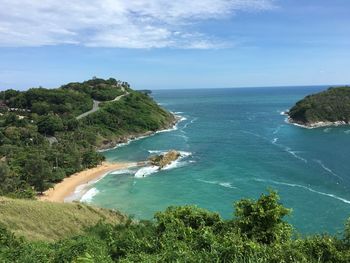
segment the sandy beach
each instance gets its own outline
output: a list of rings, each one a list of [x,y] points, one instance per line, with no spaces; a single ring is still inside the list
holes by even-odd
[[[96,180],[108,173],[116,170],[128,168],[139,165],[136,163],[115,163],[103,162],[102,164],[94,168],[85,170],[72,175],[66,178],[61,182],[57,184],[53,187],[44,192],[44,194],[37,199],[43,201],[60,202],[64,202],[65,198],[71,195],[75,190],[78,186],[86,184],[93,180]]]

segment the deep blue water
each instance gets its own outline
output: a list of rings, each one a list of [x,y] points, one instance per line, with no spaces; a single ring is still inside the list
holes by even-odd
[[[306,129],[285,123],[285,117],[279,113],[289,108],[306,95],[325,89],[325,87],[283,87],[277,88],[213,89],[175,90],[154,91],[152,95],[162,106],[187,118],[178,125],[177,130],[157,134],[151,137],[133,142],[125,146],[105,152],[107,159],[113,161],[135,161],[144,160],[152,153],[148,151],[162,151],[174,149],[192,153],[174,168],[152,174],[144,178],[134,178],[135,171],[131,170],[108,175],[93,186],[83,199],[103,207],[119,209],[138,218],[150,219],[154,213],[172,205],[194,204],[220,213],[225,219],[233,216],[233,202],[242,198],[256,198],[270,187],[279,191],[283,205],[293,209],[293,213],[288,219],[298,231],[305,233],[336,232],[341,231],[350,211],[350,127]]]

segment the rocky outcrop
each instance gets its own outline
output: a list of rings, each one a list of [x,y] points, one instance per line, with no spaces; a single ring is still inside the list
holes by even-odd
[[[175,161],[182,156],[181,155],[180,152],[173,150],[170,151],[164,154],[158,155],[153,156],[149,158],[149,161],[151,165],[159,167],[160,170],[174,161]]]

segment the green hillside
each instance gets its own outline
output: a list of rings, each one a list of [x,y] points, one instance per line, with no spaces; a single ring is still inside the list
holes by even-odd
[[[36,194],[44,191],[67,176],[84,169],[93,167],[104,161],[104,156],[96,152],[97,149],[113,147],[117,142],[125,142],[127,139],[157,131],[172,126],[176,120],[173,115],[160,107],[152,98],[143,93],[132,90],[127,83],[111,79],[106,80],[96,78],[80,83],[71,83],[56,89],[34,88],[24,91],[7,90],[0,92],[0,195],[24,198],[33,198]]]
[[[102,263],[123,262],[162,262],[195,263],[199,262],[266,263],[350,263],[350,224],[348,223],[343,235],[334,236],[330,235],[311,235],[303,237],[293,232],[293,227],[284,219],[292,211],[283,206],[279,201],[278,195],[274,192],[261,195],[258,200],[244,199],[235,203],[235,212],[232,219],[222,219],[218,213],[208,211],[194,206],[170,207],[164,211],[156,213],[153,221],[117,223],[110,224],[101,222],[88,228],[76,235],[75,226],[80,227],[80,222],[74,222],[74,216],[65,216],[76,210],[80,211],[78,206],[74,207],[62,206],[62,212],[58,215],[57,208],[45,207],[51,204],[35,201],[28,201],[37,204],[40,212],[36,212],[27,224],[24,216],[32,214],[22,206],[25,213],[21,214],[9,206],[5,212],[9,211],[13,215],[7,219],[11,222],[20,222],[24,229],[19,234],[24,233],[35,240],[42,236],[30,236],[31,233],[38,231],[44,236],[54,234],[63,228],[67,230],[68,236],[61,235],[62,239],[52,242],[28,241],[10,233],[15,227],[6,228],[0,222],[0,262],[10,263],[17,262],[33,263],[44,262],[76,262]],[[87,210],[84,215],[78,215],[84,218],[89,217]],[[56,211],[53,216],[46,216],[52,211]],[[1,212],[0,218],[7,218]],[[41,228],[46,228],[47,232],[42,232]],[[70,226],[73,232],[69,232]]]
[[[126,217],[118,212],[110,210],[87,206],[83,204],[75,203],[68,204],[48,202],[41,202],[32,200],[14,199],[0,197],[0,224],[6,227],[14,233],[18,237],[22,236],[29,240],[37,240],[52,241],[80,234],[82,233],[84,228],[95,225],[100,221],[104,221],[105,223],[118,224],[126,221]]]
[[[337,122],[344,123],[350,123],[350,87],[338,87],[336,88],[329,88],[328,90],[315,94],[307,96],[303,99],[297,102],[295,106],[291,108],[288,114],[292,122],[308,126],[311,126],[319,122],[333,123]]]

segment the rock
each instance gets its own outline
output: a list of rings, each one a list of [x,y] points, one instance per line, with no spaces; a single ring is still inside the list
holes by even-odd
[[[150,164],[155,165],[153,166],[158,166],[160,170],[161,169],[165,167],[165,166],[178,159],[181,155],[178,151],[172,150],[168,152],[167,153],[150,157],[149,160]]]

